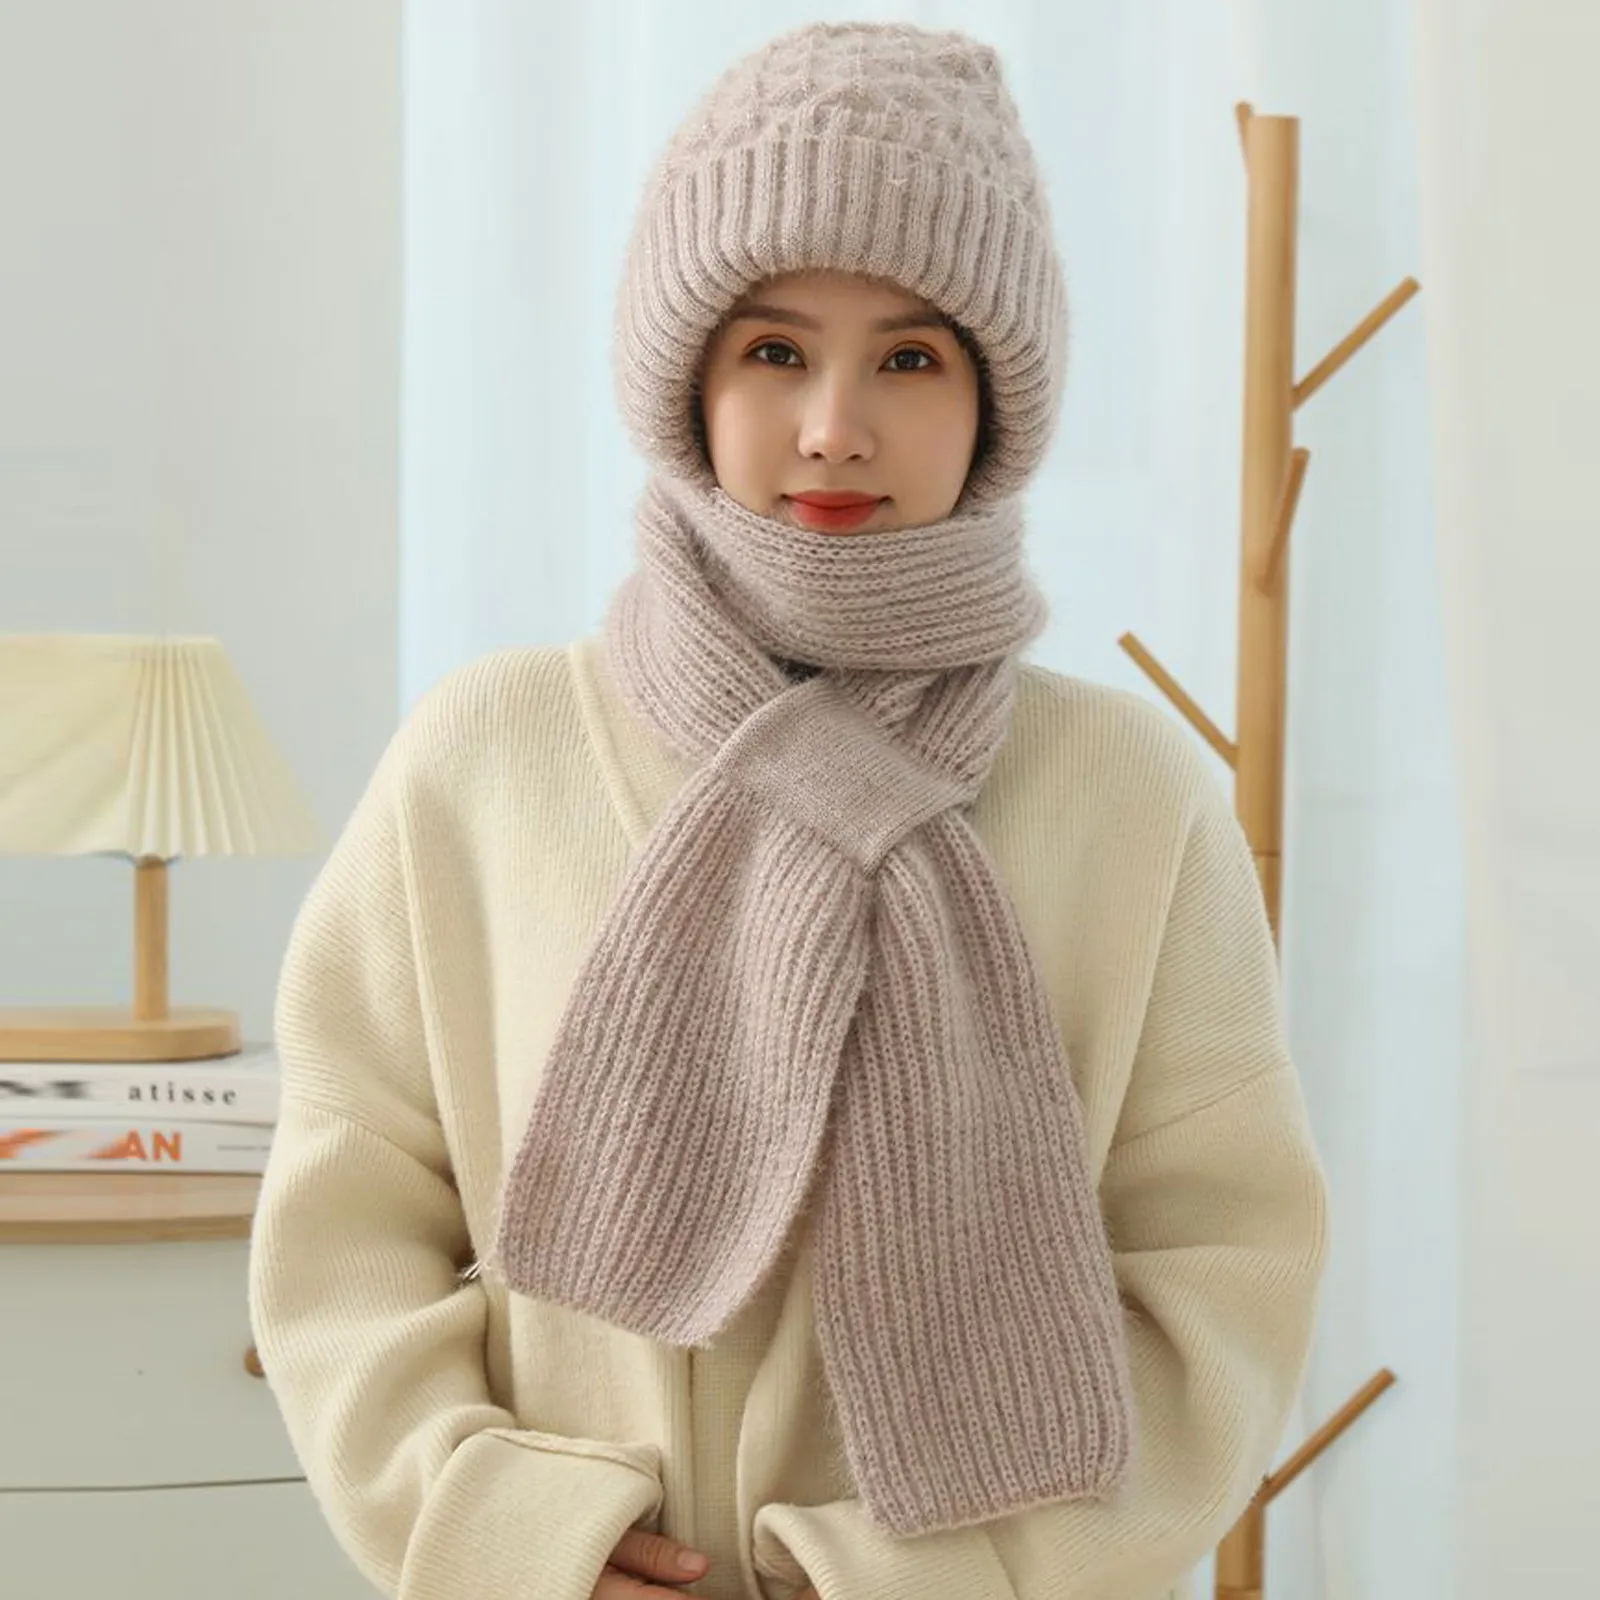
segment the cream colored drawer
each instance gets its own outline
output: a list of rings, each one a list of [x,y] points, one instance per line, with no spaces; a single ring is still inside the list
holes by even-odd
[[[137,1244],[0,1246],[0,1490],[30,1487],[71,1489],[301,1476],[266,1383],[247,1374],[243,1359],[251,1345],[246,1294],[247,1240]]]
[[[165,1490],[0,1495],[0,1592],[6,1600],[293,1600],[371,1600],[377,1593],[336,1545],[304,1483]]]

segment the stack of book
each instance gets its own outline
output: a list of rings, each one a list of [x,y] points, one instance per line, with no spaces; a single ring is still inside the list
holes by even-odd
[[[277,1115],[278,1077],[276,1054],[269,1044],[253,1044],[232,1056],[196,1061],[145,1063],[0,1062],[0,1171],[169,1171],[183,1173],[260,1173],[264,1168]]]

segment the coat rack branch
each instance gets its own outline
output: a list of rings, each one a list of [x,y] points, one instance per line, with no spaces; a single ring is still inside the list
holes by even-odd
[[[1407,277],[1294,388],[1294,407],[1301,406],[1348,362],[1421,288],[1415,277]]]
[[[1384,1367],[1338,1411],[1310,1436],[1295,1454],[1264,1481],[1257,1497],[1264,1503],[1268,1503],[1279,1495],[1368,1409],[1374,1404],[1381,1394],[1397,1381],[1392,1371]]]
[[[1130,632],[1123,635],[1118,642],[1215,751],[1232,767],[1237,763],[1237,749],[1171,675]]]
[[[1268,556],[1257,578],[1257,588],[1262,594],[1270,593],[1277,581],[1279,572],[1283,566],[1293,522],[1310,457],[1310,451],[1302,446],[1292,451],[1275,520],[1275,527]]]

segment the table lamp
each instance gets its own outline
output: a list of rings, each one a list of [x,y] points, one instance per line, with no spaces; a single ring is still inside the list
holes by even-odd
[[[111,855],[130,861],[134,871],[133,1005],[0,1010],[0,1061],[176,1061],[231,1055],[242,1048],[237,1012],[211,1007],[168,1005],[168,866],[178,858],[208,855],[298,855],[321,850],[321,829],[217,638],[89,634],[0,635],[0,854]]]

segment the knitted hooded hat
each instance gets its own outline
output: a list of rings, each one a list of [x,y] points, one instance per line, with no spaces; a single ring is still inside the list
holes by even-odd
[[[815,25],[782,36],[726,73],[672,143],[649,189],[627,263],[616,344],[620,393],[632,436],[657,467],[638,508],[639,562],[606,617],[607,657],[628,703],[696,767],[643,846],[594,937],[557,1032],[503,1196],[492,1264],[516,1291],[583,1310],[665,1343],[703,1347],[740,1311],[771,1273],[801,1209],[814,1203],[817,1335],[845,1449],[868,1515],[896,1535],[962,1526],[1054,1499],[1103,1495],[1123,1477],[1132,1449],[1131,1376],[1108,1239],[1087,1167],[1081,1104],[1013,903],[968,815],[1009,728],[1020,651],[1042,627],[1047,607],[1022,568],[1020,492],[1052,433],[1063,367],[1063,293],[1039,183],[993,51],[963,36],[896,25]],[[704,344],[726,311],[758,280],[809,267],[880,275],[924,297],[974,334],[989,366],[994,437],[954,512],[938,523],[838,538],[757,514],[721,491],[694,438],[694,381]],[[791,683],[783,658],[819,669]]]
[[[759,280],[819,267],[883,278],[932,303],[975,336],[987,361],[996,437],[966,490],[965,500],[995,499],[1020,491],[1039,465],[1057,424],[1067,345],[1066,295],[1041,180],[994,50],[964,35],[898,25],[820,23],[786,33],[727,70],[680,127],[655,168],[632,235],[618,308],[615,373],[623,416],[637,448],[669,473],[707,486],[712,480],[690,426],[696,373],[708,339],[737,300]]]

